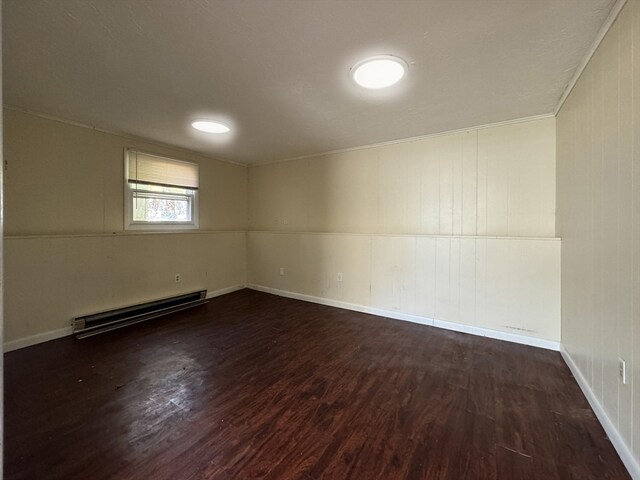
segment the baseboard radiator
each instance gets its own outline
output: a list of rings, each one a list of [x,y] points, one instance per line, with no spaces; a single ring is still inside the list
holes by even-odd
[[[207,289],[186,294],[152,301],[99,313],[77,317],[72,322],[73,332],[76,338],[80,339],[145,321],[182,310],[204,304],[208,302],[206,298]]]

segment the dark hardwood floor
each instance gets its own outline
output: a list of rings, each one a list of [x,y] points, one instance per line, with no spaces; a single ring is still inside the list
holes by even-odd
[[[626,471],[558,353],[243,290],[213,300],[208,305],[82,341],[67,337],[5,355],[5,474],[7,479],[302,479],[520,479],[626,479]]]

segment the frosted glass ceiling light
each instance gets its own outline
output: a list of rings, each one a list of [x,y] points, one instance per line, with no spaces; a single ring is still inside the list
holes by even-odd
[[[222,123],[213,121],[205,120],[198,120],[191,123],[192,127],[202,132],[219,134],[226,133],[230,132],[230,127]]]
[[[368,89],[379,89],[388,87],[396,83],[402,79],[408,67],[405,61],[398,57],[390,55],[379,55],[362,60],[355,65],[350,72],[353,79],[358,85]]]

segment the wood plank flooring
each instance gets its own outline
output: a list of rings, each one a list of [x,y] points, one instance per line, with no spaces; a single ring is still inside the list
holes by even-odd
[[[79,341],[69,337],[5,354],[5,474],[7,479],[145,479],[336,479],[519,479],[625,479],[629,477],[561,357],[553,352],[244,290],[214,299],[207,305],[111,333]]]

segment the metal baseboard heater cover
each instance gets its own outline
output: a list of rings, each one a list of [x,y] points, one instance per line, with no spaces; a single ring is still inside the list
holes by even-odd
[[[152,301],[99,313],[77,317],[72,321],[73,333],[79,339],[88,337],[133,324],[145,321],[175,312],[208,303],[206,297],[207,289],[194,292]]]

